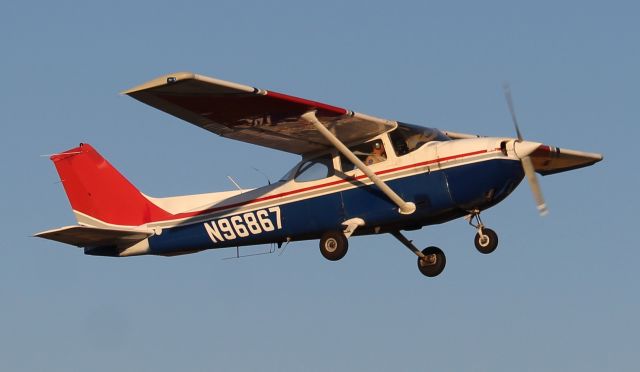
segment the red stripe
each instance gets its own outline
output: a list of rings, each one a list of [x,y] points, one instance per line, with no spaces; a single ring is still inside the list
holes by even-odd
[[[344,115],[348,112],[346,109],[314,101],[301,98],[280,93],[272,91],[267,91],[266,94],[271,97],[294,103],[300,104],[306,106],[310,109],[314,108],[333,113],[340,115]]]
[[[214,208],[207,209],[202,211],[175,214],[173,219],[188,218],[218,211],[256,203],[279,198],[304,192],[314,190],[365,178],[369,178],[364,174],[356,177],[351,177],[346,180],[342,179],[318,185],[298,189],[273,195],[258,198],[248,201],[236,203]],[[472,152],[435,159],[409,165],[388,169],[380,171],[375,174],[380,175],[402,170],[423,166],[439,162],[447,161],[465,157],[477,155],[490,152],[487,150],[481,150]]]

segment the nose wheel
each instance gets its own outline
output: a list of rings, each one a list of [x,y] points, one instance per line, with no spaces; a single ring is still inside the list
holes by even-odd
[[[485,254],[489,254],[493,252],[497,248],[498,244],[498,237],[496,233],[492,230],[488,228],[484,228],[476,234],[474,239],[474,243],[477,250],[481,253]]]
[[[477,231],[474,240],[474,244],[476,248],[480,253],[484,254],[488,254],[494,252],[498,245],[498,235],[494,231],[490,229],[485,227],[480,217],[480,210],[474,210],[466,217],[470,225],[474,227]],[[474,224],[474,218],[476,222]]]

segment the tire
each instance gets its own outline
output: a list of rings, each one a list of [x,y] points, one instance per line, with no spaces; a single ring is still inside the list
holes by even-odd
[[[436,255],[436,262],[432,264],[427,264],[423,262],[421,258],[418,258],[417,263],[419,271],[424,275],[428,277],[434,277],[439,275],[444,269],[446,265],[446,257],[443,251],[437,247],[432,246],[425,248],[422,252],[426,256],[434,254]]]
[[[320,240],[320,251],[324,258],[331,261],[337,261],[341,259],[346,255],[348,248],[348,240],[342,232],[336,231],[330,231],[323,234]]]
[[[487,228],[483,228],[482,230],[485,238],[484,241],[481,237],[479,233],[477,233],[474,239],[474,243],[476,248],[480,253],[484,254],[488,254],[494,252],[498,245],[498,237],[496,233],[492,230]]]

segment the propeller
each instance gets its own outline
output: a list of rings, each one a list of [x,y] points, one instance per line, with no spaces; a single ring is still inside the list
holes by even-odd
[[[524,140],[519,127],[516,115],[509,84],[505,82],[503,86],[504,93],[516,132],[518,139],[514,147],[516,154],[520,159],[526,177],[532,191],[537,208],[541,216],[547,215],[548,211],[535,170],[533,163],[529,155],[539,146],[539,144],[525,141]],[[519,152],[525,154],[524,156],[517,155]]]

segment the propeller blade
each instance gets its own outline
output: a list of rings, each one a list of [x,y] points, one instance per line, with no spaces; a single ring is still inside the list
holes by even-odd
[[[503,89],[504,93],[512,119],[517,135],[518,140],[522,141],[523,137],[520,131],[516,115],[511,93],[511,89],[508,83],[504,81],[503,85]]]
[[[524,156],[526,157],[521,158],[521,163],[523,167],[524,172],[530,186],[539,212],[541,216],[545,216],[548,212],[548,211],[541,189],[531,158],[528,156]]]
[[[541,216],[544,216],[549,213],[547,208],[535,170],[533,163],[529,155],[534,150],[530,149],[524,153],[528,154],[521,157],[519,155],[524,172],[533,194],[536,205]],[[516,147],[522,147],[524,151],[528,145],[532,144],[528,142],[525,142],[519,128],[514,106],[510,87],[508,83],[504,81],[503,86],[503,90],[517,135],[518,140],[516,143]]]

